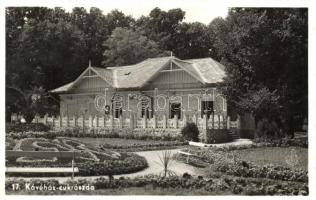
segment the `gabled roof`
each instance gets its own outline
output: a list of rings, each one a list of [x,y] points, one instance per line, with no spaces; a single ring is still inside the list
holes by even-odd
[[[185,60],[181,60],[175,57],[161,57],[157,58],[153,58],[147,59],[139,63],[133,65],[114,67],[103,68],[93,67],[89,66],[84,72],[86,72],[89,68],[91,69],[104,80],[114,88],[139,88],[143,86],[156,75],[160,71],[165,67],[171,62],[175,64],[186,71],[200,82],[203,84],[207,84],[220,83],[226,75],[224,66],[211,58],[195,59]],[[84,73],[82,73],[75,81],[67,84],[59,88],[53,90],[50,92],[60,93],[69,91],[73,87],[75,83],[79,81],[81,77]]]

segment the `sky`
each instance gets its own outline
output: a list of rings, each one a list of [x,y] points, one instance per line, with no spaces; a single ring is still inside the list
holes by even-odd
[[[225,18],[228,11],[228,7],[223,4],[215,4],[210,1],[202,0],[191,1],[187,0],[168,0],[170,1],[162,0],[136,0],[132,1],[124,0],[113,0],[111,1],[106,1],[106,3],[98,3],[93,1],[89,1],[89,4],[85,4],[84,6],[88,11],[91,6],[96,7],[102,10],[104,14],[109,12],[114,9],[117,9],[123,12],[124,14],[133,16],[134,18],[138,18],[143,15],[148,15],[153,8],[157,7],[166,11],[170,9],[176,8],[180,8],[186,12],[185,18],[184,22],[195,22],[197,21],[205,24],[209,24],[213,19],[217,17],[221,17]],[[62,6],[68,11],[71,11],[75,4],[71,4],[71,6],[66,5]],[[81,4],[77,6],[83,6]]]

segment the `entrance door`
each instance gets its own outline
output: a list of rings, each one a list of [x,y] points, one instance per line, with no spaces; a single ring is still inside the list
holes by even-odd
[[[207,116],[207,118],[209,118],[213,111],[213,101],[201,101],[201,116],[203,119],[203,115],[206,114]]]
[[[178,117],[178,119],[181,119],[181,103],[171,103],[170,106],[170,118],[174,118],[176,114]]]

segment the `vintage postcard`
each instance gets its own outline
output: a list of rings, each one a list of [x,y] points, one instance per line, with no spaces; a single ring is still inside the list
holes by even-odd
[[[27,6],[9,5],[3,7],[5,17],[5,120],[5,173],[5,195],[109,195],[234,196],[262,196],[266,195],[285,196],[310,196],[309,147],[308,63],[309,19],[310,10],[308,6],[284,7],[251,7],[217,4],[212,1],[120,1],[109,3],[58,6],[49,4]]]

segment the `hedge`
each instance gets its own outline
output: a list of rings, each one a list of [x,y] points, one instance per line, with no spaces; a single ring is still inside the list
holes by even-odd
[[[228,130],[226,129],[210,129],[206,131],[206,143],[211,144],[224,143],[232,141],[232,139],[228,133]]]

